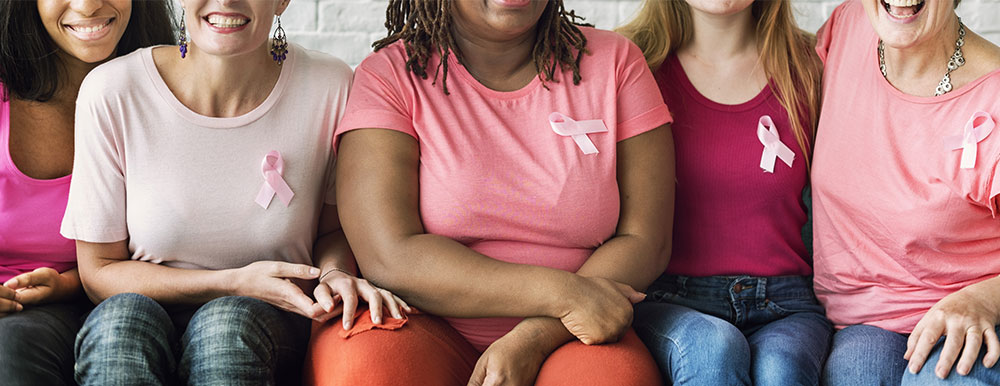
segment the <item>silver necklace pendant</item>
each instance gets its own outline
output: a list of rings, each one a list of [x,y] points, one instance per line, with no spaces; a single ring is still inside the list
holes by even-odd
[[[948,61],[947,70],[935,91],[935,96],[939,96],[949,92],[953,89],[950,76],[952,72],[965,64],[965,60],[962,51],[964,44],[964,39],[966,32],[964,25],[959,17],[959,24],[958,37],[955,43],[955,51]],[[887,79],[887,74],[884,55],[884,43],[880,38],[878,46],[879,67],[883,77]]]

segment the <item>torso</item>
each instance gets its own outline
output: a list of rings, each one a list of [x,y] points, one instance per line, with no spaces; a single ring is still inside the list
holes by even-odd
[[[13,162],[21,172],[31,178],[44,180],[57,178],[69,175],[72,171],[73,159],[73,123],[75,103],[63,104],[31,102],[11,98],[10,105],[9,153]]]

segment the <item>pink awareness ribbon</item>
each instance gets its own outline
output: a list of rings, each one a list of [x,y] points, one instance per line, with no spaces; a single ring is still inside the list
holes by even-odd
[[[759,140],[764,147],[761,158],[760,164],[760,168],[769,173],[774,173],[775,158],[779,158],[787,165],[791,167],[793,163],[795,155],[793,151],[780,141],[779,135],[775,126],[770,116],[764,115],[759,119],[757,131],[757,135]]]
[[[988,113],[981,111],[976,111],[965,125],[963,135],[949,136],[944,138],[944,144],[947,151],[962,149],[960,169],[971,169],[975,167],[978,149],[978,143],[985,139],[992,131],[995,126],[994,120]]]
[[[557,134],[561,136],[569,136],[573,139],[584,154],[595,154],[599,152],[592,141],[588,138],[587,134],[605,132],[609,131],[601,119],[593,120],[575,121],[562,113],[554,112],[549,115],[549,120],[552,130]]]
[[[255,200],[255,202],[263,208],[267,209],[272,199],[276,194],[287,208],[294,194],[282,176],[284,163],[279,151],[270,151],[265,156],[262,162],[262,173],[264,178],[264,182]]]

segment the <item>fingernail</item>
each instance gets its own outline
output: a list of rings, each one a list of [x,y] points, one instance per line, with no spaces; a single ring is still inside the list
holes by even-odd
[[[917,371],[915,366],[910,366],[908,369],[908,371],[912,374],[917,374]]]
[[[311,268],[309,272],[312,275],[318,275],[320,272],[321,271],[317,268]]]
[[[20,304],[16,304],[16,311],[21,311],[23,310],[23,306]]]
[[[377,324],[381,324],[381,317],[374,317],[373,319],[373,323]]]
[[[397,311],[396,311],[394,312],[393,313],[393,317],[397,319],[402,319],[402,315]]]
[[[351,324],[350,321],[345,321],[343,324],[345,330],[349,330],[351,328]]]

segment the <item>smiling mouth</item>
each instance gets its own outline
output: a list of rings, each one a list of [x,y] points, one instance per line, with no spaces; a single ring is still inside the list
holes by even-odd
[[[236,28],[241,27],[249,23],[250,19],[237,16],[226,16],[213,14],[205,17],[203,19],[214,27],[221,28]]]
[[[116,18],[111,18],[101,24],[79,25],[73,25],[69,24],[65,25],[65,27],[75,32],[86,34],[94,34],[99,32],[103,30],[109,26]]]
[[[901,19],[907,19],[916,16],[923,8],[925,0],[880,0],[887,13],[891,16]]]

